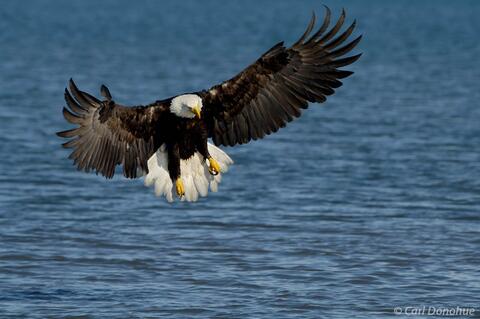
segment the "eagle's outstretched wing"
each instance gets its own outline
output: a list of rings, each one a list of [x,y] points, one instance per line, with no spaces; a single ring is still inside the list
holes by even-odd
[[[255,62],[233,78],[208,90],[197,93],[202,97],[204,106],[203,115],[208,127],[209,133],[216,145],[232,145],[247,143],[252,139],[256,140],[276,131],[294,118],[300,116],[301,110],[308,107],[308,102],[324,102],[327,96],[333,94],[335,89],[343,84],[339,81],[354,72],[337,69],[355,62],[359,58],[360,54],[348,57],[342,57],[352,50],[361,40],[361,35],[347,44],[343,44],[351,35],[355,27],[355,22],[342,33],[338,34],[345,20],[345,11],[343,11],[337,23],[328,31],[331,13],[327,7],[326,15],[323,23],[318,31],[308,38],[315,25],[315,16],[314,14],[307,29],[300,39],[290,48],[285,48],[282,42],[274,46]]]
[[[77,88],[74,82],[70,80],[70,92],[65,89],[65,99],[69,108],[63,108],[63,115],[69,123],[80,125],[73,129],[56,133],[59,137],[73,138],[62,145],[67,148],[74,148],[69,158],[73,159],[79,170],[89,171],[93,170],[108,178],[113,177],[116,165],[123,165],[123,174],[129,178],[136,178],[139,171],[148,172],[147,161],[162,143],[162,122],[168,120],[169,113],[168,102],[164,103],[160,101],[148,106],[126,107],[119,105],[112,101],[110,93],[106,87],[102,86],[101,91],[106,100],[101,101]]]

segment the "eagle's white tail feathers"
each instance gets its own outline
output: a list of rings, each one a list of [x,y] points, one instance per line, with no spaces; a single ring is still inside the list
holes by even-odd
[[[180,166],[181,172],[181,178],[183,182],[185,190],[185,195],[180,200],[193,201],[197,201],[199,196],[204,197],[208,195],[208,188],[213,192],[217,192],[219,183],[221,182],[221,173],[227,172],[229,166],[234,163],[227,154],[217,147],[209,143],[208,148],[210,154],[218,163],[220,167],[220,173],[215,176],[211,175],[208,169],[209,164],[200,153],[196,153],[190,158],[186,160],[181,160]],[[165,196],[168,202],[173,202],[176,195],[176,191],[173,183],[170,178],[168,171],[168,155],[165,145],[162,145],[152,157],[148,161],[148,166],[149,172],[145,178],[145,186],[154,186],[156,196]]]

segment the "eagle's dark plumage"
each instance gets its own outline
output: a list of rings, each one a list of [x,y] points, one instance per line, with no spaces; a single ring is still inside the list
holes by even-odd
[[[206,143],[209,136],[216,145],[231,146],[262,138],[284,126],[302,113],[301,109],[308,108],[308,102],[323,102],[343,84],[340,80],[349,76],[354,72],[338,69],[355,62],[361,54],[344,57],[361,41],[361,36],[347,42],[355,27],[355,21],[344,31],[340,32],[345,21],[345,10],[330,30],[331,12],[327,7],[324,21],[314,34],[315,19],[314,14],[305,32],[297,42],[287,49],[281,42],[271,48],[254,63],[233,78],[209,89],[192,94],[201,100],[201,118],[187,118],[174,113],[172,106],[176,98],[193,99],[191,94],[158,101],[146,106],[126,107],[115,103],[108,89],[103,85],[100,92],[105,99],[101,101],[85,92],[80,91],[71,79],[64,96],[69,108],[64,108],[63,113],[67,121],[79,127],[56,134],[71,139],[62,146],[74,149],[70,156],[80,170],[95,171],[109,178],[113,176],[117,165],[123,165],[123,174],[130,179],[149,172],[150,161],[163,144],[168,161],[168,172],[173,182],[181,178],[180,163],[198,153],[202,159],[209,159],[211,172],[219,173],[209,152],[212,148]],[[177,194],[182,195],[181,190],[177,183]]]
[[[129,178],[136,178],[138,169],[147,172],[147,161],[163,142],[162,135],[166,133],[163,128],[168,120],[168,103],[160,103],[150,106],[128,107],[119,105],[112,101],[107,88],[102,86],[104,92],[108,92],[108,99],[102,102],[85,92],[80,91],[72,80],[70,80],[70,92],[65,89],[65,99],[69,109],[63,108],[63,115],[68,122],[79,125],[77,128],[57,133],[61,137],[73,139],[63,144],[64,147],[74,149],[70,156],[79,169],[87,171],[94,170],[108,178],[113,177],[116,166],[122,164],[124,175]]]
[[[271,48],[254,63],[230,80],[215,86],[208,91],[199,93],[207,107],[205,111],[210,135],[216,145],[232,146],[236,144],[241,144],[261,138],[283,127],[294,118],[300,116],[300,110],[308,107],[308,102],[324,102],[327,96],[333,94],[335,89],[343,85],[339,80],[349,76],[352,72],[337,69],[355,62],[359,58],[360,54],[344,58],[340,58],[351,51],[361,40],[361,36],[342,46],[352,33],[355,27],[355,21],[343,34],[337,35],[345,20],[345,11],[343,11],[338,21],[330,31],[326,32],[330,22],[331,12],[327,7],[326,15],[323,23],[317,32],[308,38],[314,27],[315,19],[314,15],[307,29],[301,38],[290,48],[285,48],[282,42]]]

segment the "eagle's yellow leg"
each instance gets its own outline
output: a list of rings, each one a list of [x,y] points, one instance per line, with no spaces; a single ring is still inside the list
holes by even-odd
[[[210,174],[214,175],[218,175],[220,172],[220,167],[217,161],[211,157],[208,157],[209,163],[209,170]]]
[[[183,183],[181,179],[182,178],[178,178],[175,183],[177,195],[180,197],[184,196],[185,195],[185,191]]]

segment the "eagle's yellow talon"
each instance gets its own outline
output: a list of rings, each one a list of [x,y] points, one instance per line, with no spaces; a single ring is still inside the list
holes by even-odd
[[[209,170],[210,174],[214,175],[218,175],[220,172],[220,166],[216,160],[211,157],[208,158],[209,162]]]
[[[176,190],[178,197],[181,197],[185,195],[185,191],[183,183],[181,179],[182,178],[178,178],[175,183],[176,189]]]

